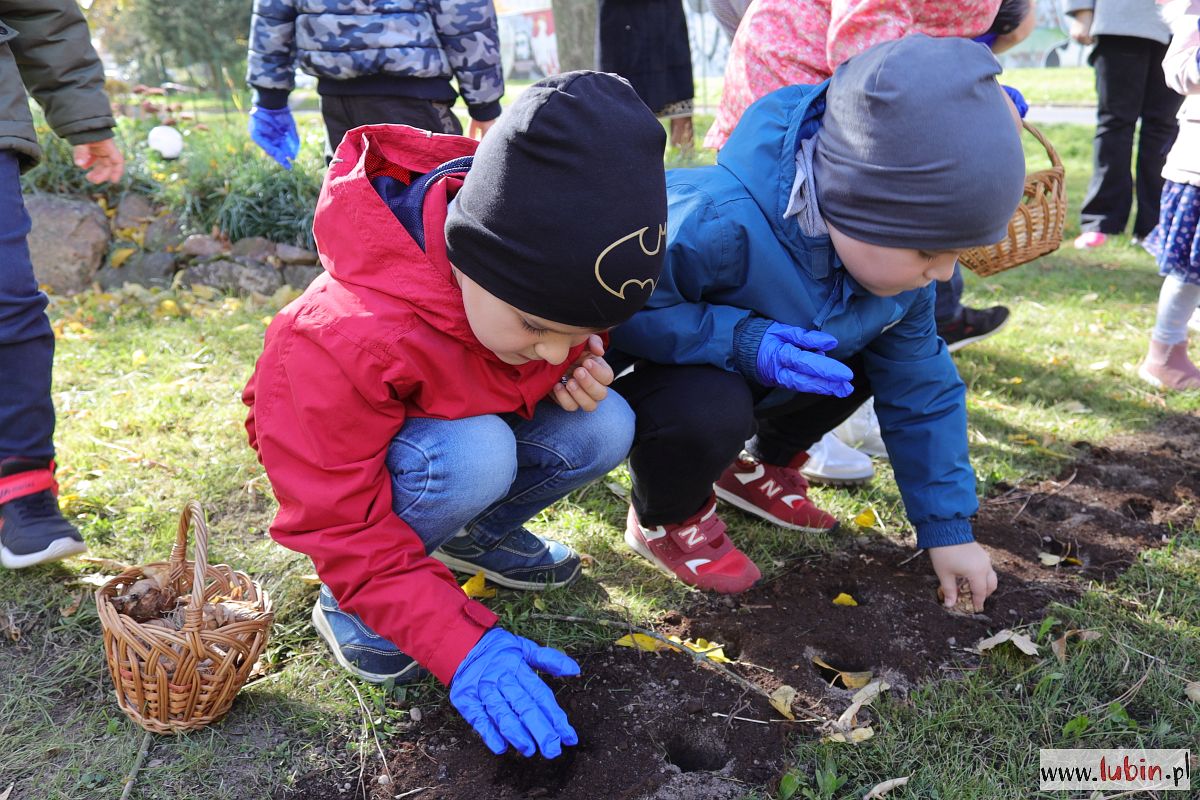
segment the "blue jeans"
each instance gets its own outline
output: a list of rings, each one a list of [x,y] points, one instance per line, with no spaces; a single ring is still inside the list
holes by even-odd
[[[55,340],[45,309],[49,300],[37,287],[27,241],[31,222],[22,200],[18,158],[12,151],[0,150],[0,460],[14,456],[48,460],[53,457],[54,411],[51,398],[51,374]]]
[[[940,325],[955,322],[961,314],[961,298],[964,284],[960,264],[956,263],[952,277],[948,280],[935,282],[935,309],[934,314],[936,323]]]
[[[611,391],[594,412],[566,412],[551,401],[539,403],[530,421],[513,414],[480,416],[451,420],[409,418],[389,446],[386,461],[392,483],[394,512],[418,533],[430,554],[464,528],[480,546],[495,544],[565,494],[606,474],[626,458],[634,433],[634,414],[623,398]]]

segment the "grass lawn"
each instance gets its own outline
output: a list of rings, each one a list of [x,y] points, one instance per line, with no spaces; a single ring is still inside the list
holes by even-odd
[[[353,780],[362,761],[375,758],[374,732],[385,744],[414,704],[445,703],[444,691],[431,681],[396,692],[350,682],[328,656],[307,621],[316,592],[308,561],[273,544],[265,534],[275,507],[267,482],[245,440],[240,392],[260,351],[264,324],[289,297],[233,298],[169,291],[54,298],[49,312],[60,334],[55,379],[62,506],[84,532],[94,555],[133,564],[166,559],[180,509],[192,497],[205,503],[213,533],[210,555],[258,577],[275,598],[278,619],[265,657],[269,675],[246,688],[225,721],[193,735],[155,741],[132,797],[266,798],[308,772],[334,770]],[[1054,607],[1042,638],[1069,628],[1099,628],[1107,637],[1065,663],[997,654],[971,675],[884,699],[877,709],[888,725],[862,746],[828,745],[802,730],[793,737],[796,797],[855,798],[882,780],[912,774],[911,782],[888,798],[1067,797],[1036,791],[1038,747],[1194,747],[1200,732],[1200,705],[1185,698],[1183,679],[1200,680],[1200,535],[1181,529],[1169,547],[1150,553],[1114,585],[1094,587],[1075,605]],[[1134,374],[1151,324],[1159,280],[1149,257],[1122,238],[1099,254],[1065,249],[1034,264],[981,281],[969,275],[965,300],[974,305],[1006,303],[1016,316],[1006,333],[955,355],[967,386],[974,460],[984,493],[1001,480],[1013,484],[1055,475],[1068,442],[1135,433],[1154,425],[1165,412],[1195,412],[1200,398],[1150,393]],[[70,561],[0,576],[0,797],[25,798],[116,798],[136,757],[143,733],[118,711],[104,664],[90,578],[114,569]],[[680,607],[688,593],[624,550],[624,503],[600,483],[554,506],[533,522],[596,557],[585,584],[604,591],[555,591],[541,596],[536,609],[553,613],[627,617],[651,626],[665,609]],[[797,555],[845,547],[848,536],[793,536],[729,515],[731,531],[771,577]],[[571,652],[595,649],[601,642],[594,630],[530,619],[535,599],[503,591],[491,604],[510,629]],[[886,466],[869,491],[856,493],[818,488],[816,501],[847,521],[872,504],[891,536],[908,530]],[[1087,176],[1091,130],[1080,126],[1045,126],[1068,166],[1073,220]],[[1143,675],[1135,718],[1109,704]],[[607,480],[627,486],[629,476],[620,468]]]

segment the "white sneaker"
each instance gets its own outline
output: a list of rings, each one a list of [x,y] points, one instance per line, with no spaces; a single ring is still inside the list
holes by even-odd
[[[889,458],[887,451],[882,439],[878,419],[874,411],[873,398],[866,401],[844,422],[832,431],[840,441],[869,456],[885,459]]]
[[[831,433],[826,433],[822,439],[807,450],[809,457],[800,470],[803,476],[813,483],[840,485],[855,485],[867,483],[874,475],[874,468],[870,457],[847,446]]]
[[[1200,308],[1199,308],[1193,312],[1189,320],[1187,327],[1191,330],[1196,332],[1200,332]]]

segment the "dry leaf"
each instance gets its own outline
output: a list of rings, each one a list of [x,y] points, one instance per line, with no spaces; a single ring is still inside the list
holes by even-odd
[[[149,361],[148,357],[142,349],[136,349],[131,356],[131,362],[134,367],[139,367],[144,365]]]
[[[668,646],[659,640],[647,635],[639,633],[626,634],[614,642],[614,645],[634,648],[648,652],[655,652]]]
[[[1056,566],[1063,561],[1064,557],[1043,551],[1038,551],[1037,555],[1041,563],[1045,566]]]
[[[856,692],[852,698],[852,702],[862,705],[868,705],[881,693],[892,687],[885,680],[880,679],[871,682]]]
[[[857,515],[854,519],[855,524],[864,528],[872,528],[877,524],[878,520],[873,508],[868,508]]]
[[[1092,630],[1070,629],[1065,632],[1062,636],[1051,643],[1050,648],[1061,664],[1066,662],[1066,649],[1068,637],[1077,636],[1083,641],[1088,641],[1097,639],[1101,637],[1101,633]]]
[[[906,785],[909,781],[911,776],[892,779],[879,783],[863,796],[863,800],[877,800],[883,797],[893,789]]]
[[[11,783],[0,795],[0,800],[8,800],[9,797],[16,783]]]
[[[480,571],[461,585],[464,592],[468,597],[479,599],[486,599],[495,597],[497,594],[497,589],[487,586],[484,572]]]
[[[871,738],[875,735],[871,726],[865,726],[852,729],[848,732],[835,732],[825,737],[824,741],[856,744]]]
[[[1030,640],[1026,634],[1019,634],[1009,629],[1005,629],[992,636],[981,640],[976,645],[976,650],[981,653],[1005,642],[1010,642],[1027,655],[1035,656],[1039,654],[1038,646]]]
[[[795,719],[794,715],[791,710],[792,704],[797,696],[797,691],[792,687],[787,685],[783,685],[774,690],[769,697],[770,704],[785,717],[790,720]]]
[[[0,617],[0,632],[3,632],[6,638],[15,643],[21,639],[22,632],[10,615]]]
[[[74,596],[68,604],[60,608],[60,614],[63,618],[67,618],[75,614],[78,610],[86,594],[81,592]]]
[[[159,617],[175,608],[177,594],[168,587],[164,588],[158,579],[152,576],[147,576],[135,582],[120,594],[109,600],[116,610],[138,622],[145,622]]]
[[[830,682],[831,685],[840,679],[846,689],[858,689],[865,686],[871,681],[873,674],[869,671],[844,671],[830,665],[821,659],[820,657],[814,656],[811,661],[820,667],[837,674]]]
[[[857,601],[849,594],[843,592],[834,597],[832,601],[834,605],[842,606],[857,607],[858,605]]]
[[[1193,702],[1200,704],[1200,681],[1188,682],[1185,688],[1185,694]]]
[[[136,248],[120,248],[112,251],[110,262],[111,267],[116,268],[120,268],[130,256],[136,252]]]
[[[76,560],[96,567],[103,570],[119,573],[129,569],[130,565],[114,559],[95,557],[77,557]]]
[[[307,585],[320,585],[322,582],[319,576],[314,573],[301,575],[299,578],[301,582]]]

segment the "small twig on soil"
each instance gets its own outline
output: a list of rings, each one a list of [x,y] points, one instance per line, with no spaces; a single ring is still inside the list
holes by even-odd
[[[899,563],[898,566],[902,566],[912,561],[925,552],[925,549],[918,549],[914,554]]]
[[[354,682],[346,678],[347,682],[353,690],[366,720],[378,751],[384,771],[389,780],[389,785],[394,785],[394,779],[390,772],[386,757],[382,749],[375,729],[375,725],[371,714]],[[363,779],[364,771],[360,766],[360,772],[359,781],[361,786]]]
[[[395,800],[401,800],[401,798],[405,798],[420,792],[421,792],[434,787],[420,787],[413,789],[394,796]]]
[[[770,703],[772,698],[766,690],[742,677],[718,662],[712,660],[701,654],[668,639],[655,631],[619,621],[566,615],[540,614],[532,614],[529,618],[546,620],[587,624],[594,624],[625,629],[648,636],[662,643],[671,649],[685,653],[695,662],[716,670],[742,688],[761,696]],[[813,709],[801,706],[809,714],[815,716],[822,721],[829,721]]]
[[[788,723],[819,722],[823,720],[818,719],[798,719],[794,720],[782,719],[758,720],[735,715],[730,715],[717,712],[713,712],[710,714],[714,717],[724,718],[746,722],[767,725],[774,723]]]
[[[137,758],[131,770],[128,775],[124,785],[120,800],[126,800],[130,797],[138,774],[153,744],[153,734],[148,730],[142,739]]]
[[[1159,657],[1148,653],[1125,643],[1116,636],[1111,639],[1119,645],[1142,655],[1158,663],[1161,669],[1167,674],[1186,684],[1190,680],[1169,670],[1165,662]]]
[[[1014,522],[1024,511],[1030,502],[1034,497],[1039,495],[1044,498],[1048,498],[1053,496],[1062,491],[1074,481],[1078,474],[1078,470],[1075,470],[1069,478],[1060,484],[1057,484],[1055,488],[1051,491],[1046,493],[1031,493],[1026,499],[1019,510],[1010,518],[1010,522]]]
[[[1089,715],[1094,712],[1108,707],[1115,703],[1123,706],[1136,695],[1149,677],[1154,668],[1154,664],[1151,664],[1141,678],[1131,685],[1127,690],[1117,697],[1110,701],[1101,703],[1091,708],[1084,712],[1085,715]]]

